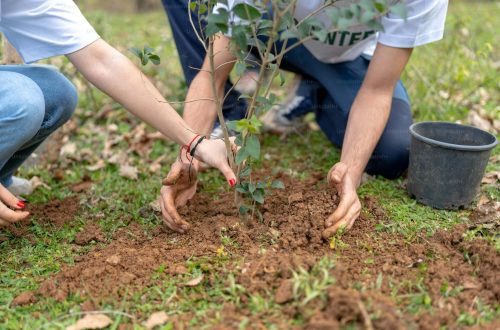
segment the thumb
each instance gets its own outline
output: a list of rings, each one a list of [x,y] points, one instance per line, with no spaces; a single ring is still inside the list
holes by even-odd
[[[166,186],[170,186],[175,185],[178,179],[180,178],[182,170],[182,164],[180,167],[177,162],[175,163],[174,163],[170,171],[165,179],[163,179],[162,184]]]
[[[335,164],[330,171],[328,176],[328,180],[329,184],[336,184],[341,183],[343,179],[347,172],[347,165],[341,162]]]

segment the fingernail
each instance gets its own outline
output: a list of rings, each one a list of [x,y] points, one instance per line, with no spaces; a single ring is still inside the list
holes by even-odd
[[[231,179],[228,181],[231,187],[234,187],[236,183],[235,179]]]
[[[25,207],[25,203],[23,201],[19,201],[17,204],[18,207],[22,209]]]

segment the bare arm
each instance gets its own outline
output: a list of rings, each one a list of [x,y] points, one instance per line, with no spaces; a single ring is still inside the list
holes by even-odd
[[[207,54],[200,72],[196,76],[192,82],[188,91],[186,99],[186,103],[184,111],[184,118],[187,123],[201,134],[209,135],[217,116],[216,104],[213,100],[213,96],[211,86],[210,65],[208,56]],[[234,65],[231,61],[235,59],[234,55],[230,52],[229,47],[230,38],[222,35],[219,35],[214,44],[214,59],[216,71],[216,86],[220,100],[224,95],[224,87],[231,71]]]
[[[390,113],[393,93],[397,82],[412,53],[412,49],[395,48],[378,44],[376,51],[372,59],[366,76],[362,86],[353,104],[349,117],[342,150],[341,162],[346,164],[352,177],[358,186],[362,174],[385,128]]]
[[[325,238],[330,237],[342,226],[350,229],[360,214],[361,206],[356,190],[359,186],[362,174],[383,132],[390,114],[393,92],[402,72],[412,53],[412,49],[393,48],[379,44],[369,66],[368,71],[360,90],[352,106],[348,121],[347,128],[342,149],[341,161],[333,166],[328,175],[329,184],[335,185],[341,196],[339,206],[335,211],[326,221],[326,229],[323,234]]]
[[[176,111],[167,103],[160,93],[133,63],[126,57],[101,39],[99,39],[86,47],[67,56],[75,66],[91,83],[114,99],[135,115],[157,129],[167,137],[182,145],[189,143],[196,133],[182,119]]]
[[[163,98],[160,93],[132,62],[119,52],[101,39],[74,53],[67,55],[70,60],[83,75],[98,88],[110,96],[138,117],[157,129],[166,136],[181,145],[186,145],[196,137],[196,133]],[[220,140],[203,140],[198,146],[194,156],[221,171],[229,182],[235,182],[235,176],[227,161],[227,155],[224,142]]]

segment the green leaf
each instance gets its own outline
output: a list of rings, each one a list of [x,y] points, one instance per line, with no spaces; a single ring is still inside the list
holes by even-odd
[[[284,183],[280,180],[275,180],[271,183],[271,187],[274,189],[285,189],[285,187]]]
[[[239,212],[242,216],[243,215],[247,214],[250,210],[252,208],[249,208],[249,207],[245,205],[241,205],[239,209]]]
[[[407,18],[408,13],[407,8],[405,4],[400,2],[390,7],[390,11],[396,15],[406,20]]]
[[[255,184],[251,183],[248,183],[248,191],[253,194],[256,190],[256,188]]]
[[[260,142],[256,135],[250,135],[247,139],[245,149],[249,156],[257,160],[259,159],[260,155]]]
[[[161,61],[159,56],[155,54],[152,54],[148,56],[152,63],[156,65],[158,65],[162,62]]]
[[[326,29],[321,29],[323,30],[320,30],[313,32],[313,35],[320,41],[325,41],[328,35],[328,33]]]
[[[233,120],[234,121],[228,121],[227,120],[226,125],[229,130],[236,131],[237,125],[237,121]]]
[[[248,154],[245,147],[242,147],[238,152],[235,158],[236,165],[240,165],[241,164],[247,159],[248,155]]]
[[[383,13],[386,9],[385,5],[383,3],[379,2],[375,2],[374,5],[375,7],[379,13]]]
[[[141,60],[141,64],[144,66],[147,65],[147,64],[149,60],[147,56],[145,56],[142,52],[140,56]]]
[[[370,11],[365,11],[361,16],[360,21],[361,23],[366,25],[371,24],[373,20],[374,20],[376,16],[374,12]]]
[[[247,165],[240,173],[240,177],[246,177],[250,175],[252,171],[250,166]]]
[[[253,115],[249,122],[248,127],[249,132],[253,134],[259,134],[262,126],[262,122],[254,115]],[[275,99],[270,97],[270,101]],[[272,93],[271,96],[273,95]]]
[[[340,15],[339,9],[335,7],[329,7],[331,8],[327,8],[325,11],[331,22],[333,26],[336,26],[339,19]]]
[[[190,9],[190,10],[194,12],[196,9],[197,5],[196,1],[192,1],[192,3],[191,1],[189,5]]]
[[[134,55],[140,59],[141,59],[142,50],[138,49],[140,48],[135,47],[131,47],[130,49],[129,47],[129,51],[134,54]]]
[[[248,4],[244,3],[240,3],[233,7],[233,12],[239,17],[245,20],[252,21],[257,19],[261,17],[262,15],[260,11],[256,8]]]
[[[350,18],[340,18],[338,22],[338,27],[340,30],[344,30],[351,26],[352,24],[352,19]]]
[[[254,192],[253,191],[252,196],[255,201],[260,204],[263,204],[264,202],[264,190],[262,189],[258,189]]]
[[[352,5],[351,3],[350,9],[352,13],[353,16],[359,19],[361,13],[361,9],[359,5],[353,3]]]
[[[208,10],[208,9],[207,5],[202,3],[199,7],[198,12],[199,15],[201,15],[205,14]]]
[[[245,187],[238,185],[237,185],[235,189],[237,190],[235,191],[239,191],[238,192],[243,194],[248,193],[248,191]]]
[[[238,76],[243,76],[244,72],[245,73],[247,66],[246,68],[246,63],[242,61],[237,61],[235,65],[235,71]]]
[[[359,3],[360,7],[367,11],[375,10],[374,9],[374,7],[373,0],[361,0]]]
[[[246,33],[246,29],[244,26],[238,25],[232,27],[232,33],[231,42],[232,42],[241,50],[247,50],[247,44],[248,42]]]

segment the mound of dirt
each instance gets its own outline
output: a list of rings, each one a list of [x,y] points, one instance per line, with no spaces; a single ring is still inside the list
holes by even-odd
[[[424,233],[411,241],[396,233],[377,232],[375,225],[381,221],[391,221],[374,199],[369,197],[363,201],[367,216],[362,216],[351,231],[343,235],[333,251],[321,237],[325,220],[336,207],[338,200],[336,193],[315,177],[303,182],[283,177],[287,189],[268,196],[262,212],[264,221],[241,221],[233,205],[233,193],[222,194],[218,200],[207,194],[200,194],[180,212],[192,225],[192,229],[185,235],[176,234],[164,228],[149,236],[135,223],[117,231],[109,244],[96,246],[86,255],[78,257],[74,265],[64,265],[60,272],[42,284],[38,293],[63,300],[69,295],[79,294],[96,302],[111,301],[173,277],[187,273],[186,261],[194,257],[214,257],[223,254],[234,261],[219,269],[214,263],[205,270],[210,282],[215,272],[235,272],[237,283],[245,287],[246,294],[240,298],[244,303],[249,295],[275,292],[275,301],[282,304],[282,312],[290,318],[300,315],[307,329],[331,329],[351,325],[361,328],[386,329],[455,327],[459,314],[469,310],[474,301],[491,304],[499,301],[500,259],[498,253],[484,240],[466,241],[463,236],[466,226],[458,227],[449,232],[441,231],[430,237]],[[309,271],[324,255],[335,255],[335,267],[329,272],[336,282],[329,287],[326,301],[316,300],[304,307],[294,300],[291,285],[293,271],[302,268]],[[232,328],[245,318],[251,319],[256,328],[265,326],[262,315],[255,315],[245,308],[240,310],[229,304],[221,313],[221,328]],[[417,316],[401,313],[419,294],[426,298],[423,303],[433,307],[436,312],[428,312],[424,307]],[[97,240],[96,229],[89,225],[80,235]],[[429,291],[423,292],[412,283],[420,283]],[[276,318],[276,323],[288,327],[286,320]],[[184,317],[174,318],[182,324]],[[361,292],[353,286],[365,288]],[[82,239],[82,245],[89,241]]]
[[[24,292],[14,298],[10,305],[12,307],[21,306],[30,304],[38,302],[37,301],[37,299],[34,293],[35,292],[27,291],[29,292]]]
[[[45,204],[36,204],[28,205],[28,211],[36,218],[38,222],[43,223],[50,223],[58,227],[62,227],[63,225],[72,221],[79,210],[80,206],[78,196],[72,196],[61,200],[53,200]]]
[[[78,212],[80,208],[79,200],[79,196],[73,196],[60,200],[56,199],[44,204],[27,204],[27,209],[32,215],[27,219],[19,222],[15,225],[10,225],[5,228],[15,237],[29,237],[29,225],[33,217],[39,223],[43,225],[49,224],[54,226],[56,230],[68,223],[71,223]]]

